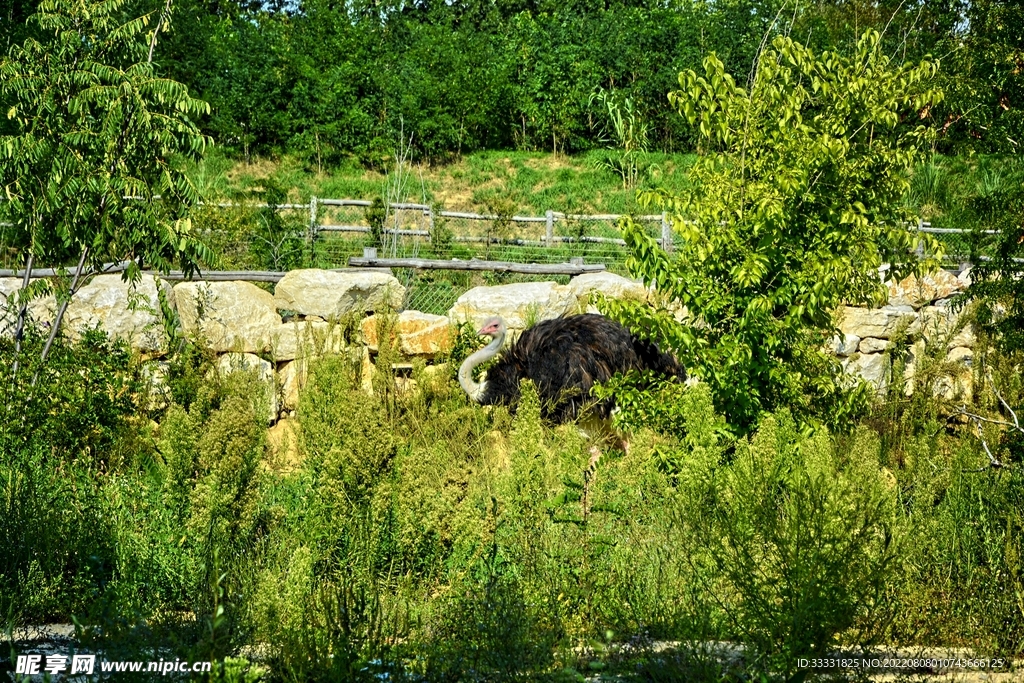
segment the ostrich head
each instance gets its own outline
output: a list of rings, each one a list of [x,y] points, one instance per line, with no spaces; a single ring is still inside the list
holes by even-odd
[[[478,383],[473,380],[472,373],[475,367],[492,358],[498,353],[504,341],[506,334],[506,326],[501,317],[496,316],[487,319],[479,331],[479,335],[492,337],[491,343],[469,356],[461,365],[458,375],[459,383],[473,401],[481,402],[486,386],[486,382]]]
[[[484,336],[490,336],[494,338],[498,336],[504,336],[506,333],[506,326],[502,318],[497,315],[486,320],[481,328],[478,332],[479,335]]]

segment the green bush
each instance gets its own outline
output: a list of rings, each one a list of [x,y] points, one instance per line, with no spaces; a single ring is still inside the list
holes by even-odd
[[[84,609],[95,596],[97,589],[112,578],[116,563],[116,551],[111,521],[107,516],[101,483],[85,463],[78,461],[55,463],[52,452],[39,443],[32,443],[15,450],[4,450],[0,459],[0,557],[0,614],[17,623],[45,623],[67,620],[69,615]]]
[[[0,453],[16,453],[26,448],[46,453],[55,460],[83,458],[102,471],[118,469],[124,462],[131,463],[145,452],[137,449],[140,431],[134,419],[137,409],[136,401],[143,389],[138,364],[133,361],[126,343],[109,341],[102,332],[94,330],[85,333],[80,341],[72,343],[62,339],[56,340],[46,364],[38,361],[44,341],[31,331],[23,342],[19,359],[20,367],[16,381],[11,381],[15,352],[14,340],[0,337],[0,366],[4,371],[5,380],[0,383],[0,401],[8,417],[0,422]]]
[[[147,463],[152,451],[145,430],[135,418],[135,400],[140,389],[138,373],[125,345],[108,341],[101,332],[89,332],[76,344],[57,339],[45,366],[38,361],[43,341],[30,331],[22,345],[18,378],[12,382],[15,345],[11,339],[0,338],[0,409],[5,413],[0,423],[0,550],[0,612],[20,620],[66,620],[69,614],[86,606],[99,588],[115,576],[117,551],[112,520],[107,516],[104,485],[108,478]]]
[[[684,504],[679,511],[680,523],[692,529],[697,545],[707,550],[701,559],[710,569],[707,587],[728,617],[729,631],[754,647],[763,658],[761,665],[772,671],[795,672],[797,658],[822,654],[845,638],[862,644],[882,634],[888,607],[887,585],[895,574],[895,494],[879,473],[877,441],[866,432],[859,433],[846,454],[836,453],[826,432],[804,437],[789,414],[781,413],[766,418],[755,435],[738,443],[733,461],[707,474],[705,494]]]
[[[977,470],[987,462],[974,433],[910,402],[888,418],[883,405],[866,427],[836,436],[802,429],[785,410],[767,416],[750,436],[737,439],[715,409],[711,388],[625,377],[612,383],[630,447],[618,450],[568,424],[553,428],[542,423],[535,389],[525,382],[517,412],[471,405],[448,373],[414,364],[415,392],[402,391],[384,343],[370,392],[365,389],[361,356],[310,359],[298,415],[299,466],[281,470],[266,454],[266,409],[254,377],[243,372],[214,380],[208,357],[186,346],[173,362],[172,401],[155,428],[129,403],[94,401],[92,443],[110,443],[116,458],[98,458],[75,447],[57,453],[20,426],[7,428],[29,441],[0,458],[0,555],[0,604],[16,621],[77,618],[85,643],[136,660],[155,642],[192,658],[230,658],[218,677],[252,678],[261,672],[235,658],[255,647],[271,680],[580,680],[581,672],[601,672],[646,680],[729,680],[796,672],[795,660],[843,644],[885,642],[964,645],[1005,655],[1022,649],[1020,542],[1024,490],[1014,468]],[[743,671],[732,670],[699,645],[662,653],[658,641],[705,643],[724,640],[750,647]],[[54,361],[125,362],[96,340],[54,354]],[[988,354],[984,359],[1006,398],[1018,400],[1013,358]],[[130,361],[103,385],[116,388],[133,375]],[[451,362],[471,351],[476,338],[463,334]],[[932,369],[917,365],[925,405]],[[60,416],[28,411],[32,415],[58,429]],[[1010,447],[985,432],[1008,463]],[[39,376],[56,384],[76,371]]]

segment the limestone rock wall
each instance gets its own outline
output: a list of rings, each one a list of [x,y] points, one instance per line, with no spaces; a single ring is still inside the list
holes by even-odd
[[[398,309],[406,293],[399,281],[386,271],[342,272],[306,269],[289,272],[271,292],[247,282],[183,282],[174,286],[147,274],[133,291],[116,275],[98,275],[83,287],[67,309],[65,331],[72,339],[93,326],[126,341],[153,364],[152,380],[156,386],[164,374],[159,359],[168,353],[168,328],[176,324],[184,337],[197,339],[222,356],[219,366],[223,373],[239,368],[255,368],[270,394],[271,419],[295,410],[309,359],[320,354],[349,354],[363,369],[363,386],[369,388],[372,375],[370,355],[378,350],[379,311]],[[913,277],[889,285],[889,302],[876,310],[849,306],[839,312],[840,333],[829,346],[848,372],[874,383],[881,391],[893,380],[889,350],[894,337],[908,333],[923,340],[912,346],[903,380],[912,391],[915,362],[924,351],[925,341],[945,344],[948,361],[969,375],[975,340],[971,328],[961,324],[947,303],[969,284],[969,273],[958,277],[942,272],[919,280]],[[646,299],[652,295],[643,284],[607,272],[578,275],[567,285],[539,282],[473,288],[460,297],[445,317],[409,310],[394,315],[389,327],[403,357],[431,362],[449,351],[453,326],[463,323],[479,326],[490,316],[501,315],[514,334],[535,322],[572,313],[593,311],[598,297]],[[9,310],[0,320],[0,334],[11,334],[10,304],[22,281],[0,278],[0,306]],[[30,320],[44,326],[55,317],[56,303],[52,296],[31,302]],[[945,394],[970,391],[963,377],[951,377]],[[164,320],[165,309],[177,317],[173,321]]]
[[[951,297],[965,290],[970,283],[969,270],[956,277],[944,270],[920,279],[912,276],[898,282],[888,282],[888,304],[875,309],[846,306],[839,314],[840,333],[833,341],[832,347],[847,372],[862,377],[884,392],[892,381],[902,382],[905,394],[914,391],[914,374],[928,344],[945,346],[945,361],[958,370],[942,384],[940,393],[947,398],[967,397],[971,391],[970,382],[975,337],[971,326],[960,321],[959,316],[949,305]],[[887,352],[894,337],[900,335],[918,339],[910,347],[902,377],[892,377],[892,359]]]

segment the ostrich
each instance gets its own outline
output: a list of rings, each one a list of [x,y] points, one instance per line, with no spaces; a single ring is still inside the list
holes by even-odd
[[[680,365],[671,355],[661,352],[655,344],[638,338],[623,326],[601,315],[583,314],[542,321],[525,331],[488,372],[486,381],[476,384],[471,374],[475,367],[497,355],[505,340],[506,326],[501,317],[492,317],[485,322],[479,334],[493,337],[491,343],[467,358],[459,369],[458,378],[461,386],[473,400],[484,405],[501,404],[513,406],[519,400],[519,380],[528,379],[534,381],[542,406],[542,416],[558,423],[576,420],[582,407],[589,402],[592,385],[606,381],[619,372],[650,369],[664,375],[683,379],[684,373]],[[609,399],[593,406],[594,417],[608,421],[613,405]]]

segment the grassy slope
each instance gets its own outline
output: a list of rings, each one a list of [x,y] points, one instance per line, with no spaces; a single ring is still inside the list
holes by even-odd
[[[310,195],[331,198],[371,199],[382,196],[387,183],[401,182],[401,197],[407,201],[432,203],[449,210],[484,211],[498,203],[511,204],[519,214],[543,215],[546,210],[592,213],[626,213],[636,210],[635,191],[623,187],[620,177],[599,165],[603,154],[598,152],[572,157],[542,153],[501,151],[477,153],[445,166],[410,165],[403,179],[398,179],[393,169],[389,175],[353,164],[317,172],[293,157],[251,163],[235,162],[215,153],[193,172],[194,177],[207,196],[246,196],[261,191],[268,179],[289,190],[291,199],[307,202]],[[652,154],[649,161],[655,166],[649,177],[653,183],[674,191],[682,190],[686,183],[685,170],[693,160],[693,155]]]
[[[634,191],[623,187],[619,176],[600,165],[607,152],[597,151],[576,156],[554,155],[538,152],[492,151],[469,155],[452,164],[438,166],[410,164],[403,179],[397,182],[393,169],[390,175],[352,163],[319,172],[294,156],[246,163],[231,159],[216,150],[192,173],[206,196],[241,197],[257,195],[270,179],[286,190],[294,201],[307,201],[310,195],[329,198],[373,199],[382,195],[388,183],[401,182],[401,197],[406,201],[431,203],[449,210],[486,211],[497,203],[511,204],[519,214],[541,215],[547,210],[587,213],[626,213],[637,210]],[[905,200],[908,207],[925,219],[951,225],[967,197],[988,191],[1004,182],[1014,160],[980,156],[950,158],[938,155],[917,169]],[[687,186],[686,170],[693,162],[695,155],[652,153],[648,159],[653,168],[643,183],[678,193]]]

